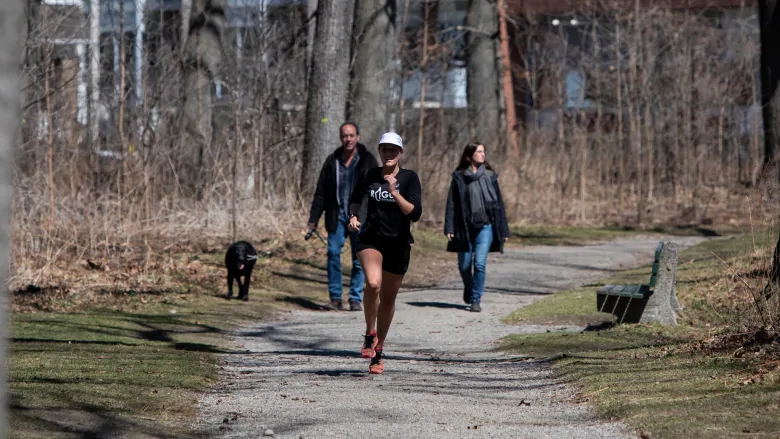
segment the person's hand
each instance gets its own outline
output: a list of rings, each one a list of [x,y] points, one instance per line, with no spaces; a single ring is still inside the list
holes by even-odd
[[[316,223],[308,223],[307,226],[307,230],[315,230],[316,228]]]
[[[447,239],[451,241],[454,237],[454,234],[450,233],[446,233],[445,236],[446,234]]]
[[[503,240],[505,242],[507,242],[509,238],[510,237],[504,237]]]
[[[361,224],[358,219],[357,216],[353,216],[349,219],[348,228],[350,231],[354,232],[359,230]]]
[[[390,175],[386,175],[384,176],[384,180],[388,183],[389,189],[390,194],[396,193],[396,189],[397,179],[392,174]]]

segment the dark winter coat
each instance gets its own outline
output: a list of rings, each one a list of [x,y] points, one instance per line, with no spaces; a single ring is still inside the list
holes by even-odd
[[[337,228],[340,214],[339,197],[337,190],[337,178],[339,161],[344,147],[339,147],[326,158],[320,173],[311,206],[310,212],[309,223],[316,225],[323,213],[325,214],[325,226],[328,233],[334,233]],[[358,143],[357,150],[359,156],[354,183],[364,176],[368,170],[379,166],[377,159],[367,150],[363,144]]]
[[[453,239],[448,242],[447,252],[467,252],[472,239],[468,222],[466,182],[462,171],[455,171],[452,175],[452,179],[447,199],[445,216],[444,233],[454,235]],[[495,192],[498,198],[498,203],[488,210],[488,215],[493,232],[493,238],[489,252],[503,252],[504,239],[510,236],[503,198],[498,183],[498,175],[494,172],[491,179]]]

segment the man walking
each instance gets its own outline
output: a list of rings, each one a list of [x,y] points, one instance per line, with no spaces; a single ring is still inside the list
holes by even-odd
[[[354,187],[359,177],[364,175],[369,169],[380,166],[375,158],[360,142],[359,127],[354,122],[345,122],[340,127],[341,146],[326,158],[320,173],[311,206],[308,228],[316,229],[320,216],[325,212],[325,226],[328,233],[327,265],[330,300],[327,308],[335,310],[342,310],[342,279],[341,250],[349,236],[352,256],[352,267],[349,294],[350,311],[361,311],[365,276],[355,251],[357,232],[350,232],[347,228],[349,216],[349,201]]]

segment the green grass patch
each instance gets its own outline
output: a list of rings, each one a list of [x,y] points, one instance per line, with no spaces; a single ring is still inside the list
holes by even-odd
[[[578,325],[582,326],[607,321],[612,321],[613,317],[609,314],[601,313],[596,310],[595,303],[595,296],[590,288],[576,288],[554,294],[529,306],[516,310],[504,319],[504,323],[515,324],[525,323],[529,324],[552,325]]]
[[[212,353],[222,350],[198,334],[219,334],[220,330],[207,324],[188,323],[190,316],[146,315],[113,312],[91,312],[75,314],[38,314],[14,316],[9,367],[10,381],[12,438],[68,437],[67,432],[77,431],[87,437],[111,426],[133,434],[145,433],[183,435],[188,431],[185,422],[193,417],[196,394],[211,384],[216,376],[216,363]]]
[[[617,351],[636,348],[662,346],[686,341],[692,334],[679,327],[674,328],[651,325],[623,325],[604,331],[595,331],[571,332],[558,331],[543,333],[510,335],[502,340],[502,349],[522,352],[529,355],[546,358],[575,355],[597,350],[610,351]]]
[[[754,372],[762,366],[756,360],[736,358],[730,355],[704,355],[682,351],[679,346],[701,335],[689,328],[668,328],[640,325],[631,325],[598,332],[568,333],[555,332],[529,335],[513,335],[504,339],[503,349],[528,355],[554,359],[559,378],[578,389],[578,402],[592,401],[600,417],[621,419],[653,438],[681,438],[742,437],[775,438],[780,431],[780,375],[776,372],[756,376]]]
[[[776,235],[763,231],[754,235],[723,238],[705,242],[681,252],[677,276],[677,293],[684,310],[678,327],[664,327],[656,325],[619,325],[606,330],[574,333],[554,332],[538,334],[516,334],[503,339],[502,349],[553,361],[561,379],[578,389],[578,402],[592,402],[600,416],[621,419],[651,438],[681,438],[740,437],[763,438],[780,437],[780,362],[760,346],[743,354],[735,354],[735,345],[723,342],[717,335],[732,332],[738,323],[745,321],[753,291],[764,283]],[[644,266],[616,274],[595,284],[558,293],[511,314],[506,320],[511,323],[564,324],[583,324],[614,320],[611,315],[596,313],[595,291],[602,285],[613,283],[647,283],[651,266]]]

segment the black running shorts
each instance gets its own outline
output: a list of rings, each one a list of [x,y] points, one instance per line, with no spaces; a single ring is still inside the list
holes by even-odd
[[[411,246],[407,243],[394,238],[385,238],[373,236],[359,235],[356,250],[358,252],[369,248],[374,249],[381,253],[383,258],[382,266],[382,270],[397,275],[403,275],[407,272],[410,260],[410,254]]]

